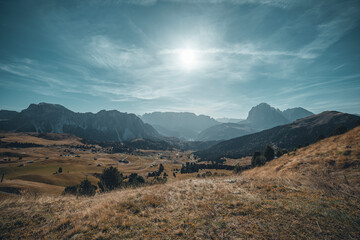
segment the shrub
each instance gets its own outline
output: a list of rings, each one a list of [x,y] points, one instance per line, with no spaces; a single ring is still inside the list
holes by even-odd
[[[99,176],[100,180],[98,183],[99,188],[103,191],[113,190],[114,189],[121,186],[121,184],[123,180],[123,175],[116,169],[118,168],[111,167],[110,168],[106,168],[102,171],[104,172]]]
[[[252,158],[251,163],[252,166],[256,166],[255,161],[257,157],[260,157],[261,153],[259,151],[255,151],[253,154]]]
[[[79,184],[78,191],[79,195],[91,196],[95,195],[97,187],[94,185],[92,185],[90,181],[86,179]]]
[[[64,195],[67,194],[77,195],[78,186],[76,185],[74,186],[66,186],[62,194]]]
[[[151,180],[150,184],[162,184],[167,182],[167,178],[162,178],[158,176],[156,176]]]
[[[159,165],[159,170],[158,170],[160,173],[164,171],[164,168],[162,164]]]
[[[145,179],[141,176],[137,175],[139,174],[133,173],[131,175],[130,173],[128,184],[131,185],[139,185],[145,183]]]
[[[155,172],[148,173],[147,177],[150,178],[148,177],[153,177],[160,176],[161,174],[164,170],[164,168],[162,164],[160,164],[159,167],[158,171],[153,171]]]
[[[265,164],[266,163],[266,159],[265,157],[261,155],[262,156],[257,156],[254,161],[254,165],[252,166],[261,166]]]
[[[97,187],[94,185],[92,185],[90,181],[86,179],[80,183],[80,185],[69,186],[65,187],[65,188],[62,194],[65,195],[65,194],[69,194],[83,196],[91,196],[95,195]]]
[[[268,161],[272,161],[270,160],[274,159],[274,150],[271,146],[267,145],[264,151],[264,156],[267,162]]]
[[[242,165],[241,167],[239,163],[238,162],[235,166],[234,170],[232,171],[235,173],[239,173],[243,171]]]

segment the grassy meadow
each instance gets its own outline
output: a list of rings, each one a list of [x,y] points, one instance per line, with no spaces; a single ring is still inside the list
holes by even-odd
[[[204,178],[199,178],[194,174],[178,174],[176,178],[169,178],[167,183],[143,187],[123,189],[105,193],[99,193],[92,197],[61,196],[47,193],[38,194],[28,191],[21,195],[4,196],[0,202],[0,236],[4,239],[357,239],[360,235],[360,194],[359,187],[360,127],[347,133],[326,139],[314,144],[289,153],[262,166],[236,174],[226,170],[226,175],[219,174]],[[79,176],[84,173],[100,172],[102,168],[87,164],[92,162],[103,162],[106,167],[115,164],[119,154],[95,153],[103,155],[94,161],[93,154],[83,152],[80,158],[55,158],[58,153],[54,149],[41,155],[39,149],[32,149],[39,157],[30,168],[22,167],[9,173],[11,180],[6,180],[2,185],[20,181],[37,183],[41,189],[43,184],[58,187],[68,184],[66,178],[73,179],[70,175]],[[162,162],[168,172],[186,160],[176,157],[177,152],[167,153],[170,158],[164,159],[156,159],[157,153],[148,153],[143,156],[128,156],[129,165],[119,166],[123,172],[137,171],[141,175],[154,169],[151,165]],[[59,163],[63,165],[63,173],[52,175]],[[17,163],[2,164],[2,169],[9,168]],[[43,158],[48,155],[50,165],[46,168],[47,161]],[[233,163],[250,160],[228,160]],[[29,175],[37,176],[32,179]]]

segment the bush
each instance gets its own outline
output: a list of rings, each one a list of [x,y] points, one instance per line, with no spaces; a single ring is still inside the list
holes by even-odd
[[[167,182],[167,178],[162,178],[158,176],[156,176],[151,180],[150,184],[163,184]]]
[[[64,195],[67,194],[77,195],[78,186],[76,185],[74,186],[66,186],[62,194]]]
[[[266,161],[270,161],[274,159],[274,150],[271,146],[267,145],[264,151],[264,156],[266,160]]]
[[[130,173],[128,184],[131,185],[139,185],[145,183],[145,179],[141,176],[137,175],[139,174],[133,173],[131,175]]]
[[[232,171],[235,173],[241,173],[243,171],[243,167],[239,165],[241,164],[237,163],[235,166],[234,170]]]
[[[104,169],[102,174],[99,177],[100,181],[98,183],[99,188],[103,191],[106,191],[113,190],[118,187],[120,187],[123,180],[123,175],[116,169],[118,168],[111,167],[110,168],[106,168]]]
[[[252,166],[261,166],[265,164],[267,160],[266,159],[265,157],[261,155],[262,156],[257,156],[254,161],[254,165]]]
[[[91,196],[95,195],[97,187],[94,185],[92,185],[90,181],[86,179],[80,183],[80,185],[69,186],[65,187],[65,188],[62,194],[65,195],[65,194],[69,194],[83,196]]]
[[[164,171],[164,167],[160,162],[159,169],[158,171],[161,173]]]
[[[148,177],[153,177],[160,176],[161,174],[164,170],[164,168],[162,164],[160,164],[159,167],[158,171],[153,172],[149,173],[148,173],[147,177],[150,178]]]
[[[90,181],[86,179],[79,184],[78,191],[79,195],[91,196],[95,195],[97,187],[94,185],[92,185]]]
[[[256,158],[261,156],[261,153],[259,151],[255,151],[253,154],[251,162],[251,164],[253,167],[256,166],[255,162]]]

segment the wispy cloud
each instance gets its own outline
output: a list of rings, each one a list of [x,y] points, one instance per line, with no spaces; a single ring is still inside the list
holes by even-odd
[[[85,58],[96,67],[104,67],[113,69],[117,70],[123,69],[140,67],[149,64],[152,60],[150,55],[146,54],[144,50],[140,48],[131,47],[123,47],[118,44],[115,44],[106,37],[104,36],[94,36],[91,41],[86,48],[88,51],[88,55],[85,55]]]
[[[299,54],[305,58],[310,58],[308,59],[316,58],[319,56],[327,49],[335,43],[349,31],[355,27],[357,22],[360,18],[358,13],[359,9],[360,8],[352,7],[347,9],[343,9],[343,11],[340,15],[328,22],[321,24],[317,27],[318,34],[316,38],[312,42],[308,44],[299,51]]]
[[[0,55],[0,73],[2,89],[22,89],[35,95],[76,96],[105,105],[138,111],[167,110],[191,111],[219,116],[223,114],[231,117],[244,116],[251,106],[266,101],[277,106],[293,107],[306,103],[310,105],[319,96],[319,109],[335,102],[331,100],[332,95],[341,90],[347,91],[339,101],[349,103],[360,99],[354,91],[359,88],[357,46],[353,40],[345,42],[345,36],[357,37],[360,17],[358,13],[360,4],[354,1],[262,0],[109,0],[105,1],[89,0],[91,4],[79,3],[80,8],[54,8],[39,4],[40,16],[33,14],[32,24],[20,28],[14,25],[14,36],[19,32],[18,38],[23,36],[23,28],[32,29],[33,25],[40,26],[31,33],[33,37],[25,40],[23,45],[14,47],[10,38],[5,41],[0,50],[8,55]],[[186,46],[194,48],[197,66],[189,71],[182,66],[179,57]],[[8,29],[0,26],[1,34],[6,39]],[[337,42],[341,48],[332,48]]]

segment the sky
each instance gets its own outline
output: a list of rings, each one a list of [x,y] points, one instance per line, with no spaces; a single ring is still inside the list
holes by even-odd
[[[264,102],[282,110],[295,107],[303,107],[315,113],[330,110],[360,114],[360,1],[332,0],[129,0],[64,0],[60,1],[40,0],[0,0],[0,109],[19,110],[27,108],[29,104],[43,102],[60,104],[76,112],[97,112],[103,109],[140,114],[157,111],[192,112],[217,117],[245,118],[251,107]]]

